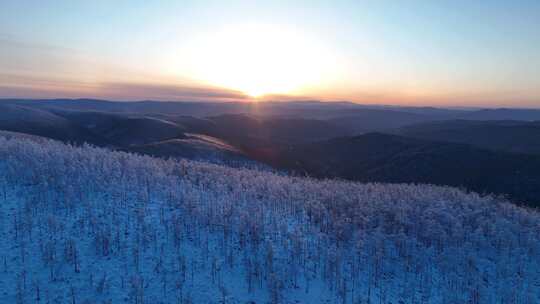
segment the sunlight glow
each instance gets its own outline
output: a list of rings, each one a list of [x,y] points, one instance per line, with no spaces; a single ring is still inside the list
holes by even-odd
[[[226,29],[200,36],[188,46],[189,70],[190,75],[200,80],[211,84],[241,91],[252,97],[260,97],[267,94],[291,94],[298,93],[304,87],[317,85],[332,75],[332,66],[336,66],[335,61],[335,56],[305,34],[298,31],[273,26],[245,25]]]

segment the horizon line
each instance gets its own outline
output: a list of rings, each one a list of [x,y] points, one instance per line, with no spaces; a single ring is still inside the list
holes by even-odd
[[[44,102],[53,101],[66,101],[83,102],[88,101],[118,103],[141,103],[145,102],[166,103],[179,103],[224,104],[238,103],[247,104],[282,103],[317,103],[340,104],[350,104],[356,106],[363,106],[377,108],[431,108],[457,110],[461,109],[476,110],[527,110],[540,110],[540,104],[538,107],[522,106],[470,106],[448,105],[429,105],[431,104],[417,105],[383,104],[357,102],[348,100],[331,100],[309,99],[268,100],[257,98],[249,99],[227,100],[163,100],[147,99],[133,100],[107,99],[86,97],[74,98],[29,98],[19,97],[15,98],[5,97],[0,97],[0,102],[13,101],[40,101]]]

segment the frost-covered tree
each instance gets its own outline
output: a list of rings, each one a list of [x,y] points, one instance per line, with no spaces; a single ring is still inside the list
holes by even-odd
[[[439,186],[395,184],[363,184],[340,181],[292,177],[259,170],[180,160],[165,160],[86,146],[75,147],[51,141],[0,137],[0,262],[0,303],[43,302],[62,303],[251,303],[447,303],[540,303],[540,215],[535,211],[514,206],[502,199]]]

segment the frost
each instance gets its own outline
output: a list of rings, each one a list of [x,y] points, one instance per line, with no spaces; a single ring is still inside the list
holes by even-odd
[[[284,176],[270,172],[234,168],[199,162],[160,159],[86,146],[75,147],[50,141],[0,137],[0,303],[536,303],[540,302],[540,216],[536,211],[520,208],[494,197],[485,197],[448,187],[396,184],[365,184]]]

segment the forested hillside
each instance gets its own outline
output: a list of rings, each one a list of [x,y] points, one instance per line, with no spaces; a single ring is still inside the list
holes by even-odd
[[[512,205],[503,200],[446,187],[398,184],[363,184],[340,181],[290,177],[256,170],[238,169],[198,162],[159,159],[86,146],[74,147],[52,141],[0,136],[0,303],[535,303],[540,302],[540,216],[537,212]]]
[[[495,151],[464,144],[433,141],[379,133],[369,133],[358,136],[338,138],[307,144],[288,147],[279,151],[267,159],[276,166],[299,173],[321,178],[341,178],[361,182],[422,183],[453,186],[481,193],[492,193],[505,196],[514,203],[535,208],[540,208],[540,155],[517,154],[503,151]]]
[[[397,134],[410,137],[430,140],[463,143],[496,151],[504,151],[516,153],[533,154],[540,154],[540,121],[478,121],[456,120],[448,120],[446,121],[440,121],[430,122],[406,126],[396,131]]]

